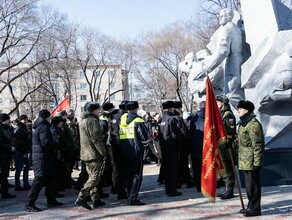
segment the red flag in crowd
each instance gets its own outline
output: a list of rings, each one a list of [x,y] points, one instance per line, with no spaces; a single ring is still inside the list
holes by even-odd
[[[207,77],[206,84],[206,96],[205,119],[204,132],[203,153],[202,164],[201,185],[201,189],[204,196],[210,198],[212,202],[215,202],[216,194],[216,184],[217,174],[222,174],[224,171],[224,166],[219,149],[219,145],[226,142],[226,133],[220,113],[217,104],[212,85],[210,81],[209,77]]]
[[[65,99],[60,102],[57,106],[58,107],[55,107],[51,113],[54,117],[56,113],[60,111],[69,109],[70,108],[69,97],[66,97]]]

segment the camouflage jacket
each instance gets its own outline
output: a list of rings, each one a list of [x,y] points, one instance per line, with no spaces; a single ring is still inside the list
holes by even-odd
[[[265,147],[263,130],[261,125],[252,112],[242,119],[241,117],[241,122],[238,129],[238,161],[240,170],[253,170],[258,168],[262,166],[263,162],[264,147]]]
[[[106,152],[105,145],[102,139],[102,136],[99,123],[99,119],[94,114],[86,112],[82,116],[81,114],[80,131],[80,159],[83,161],[88,162],[100,160],[104,160],[106,156]]]
[[[235,138],[236,132],[236,120],[234,115],[229,105],[226,105],[220,112],[222,117],[223,123],[226,131],[228,143],[229,141],[231,145],[232,144]],[[220,151],[223,160],[230,160],[230,155],[228,149],[227,143],[225,144],[220,145]]]

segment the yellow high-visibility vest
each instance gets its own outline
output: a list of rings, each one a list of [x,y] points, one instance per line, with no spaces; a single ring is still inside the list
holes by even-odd
[[[134,123],[137,122],[144,122],[144,120],[138,117],[125,126],[121,126],[121,124],[124,125],[126,124],[127,114],[123,114],[125,115],[122,115],[120,124],[119,128],[119,134],[120,140],[125,139],[134,139]]]
[[[101,120],[108,122],[108,118],[104,115],[102,115],[98,118]]]

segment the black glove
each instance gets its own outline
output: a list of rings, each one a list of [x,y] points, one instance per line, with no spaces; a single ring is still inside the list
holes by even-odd
[[[253,170],[256,171],[260,169],[262,167],[260,166],[253,166]]]

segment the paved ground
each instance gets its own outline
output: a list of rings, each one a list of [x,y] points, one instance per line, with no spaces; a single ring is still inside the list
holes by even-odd
[[[187,188],[184,186],[180,190],[183,194],[183,196],[171,198],[165,195],[163,185],[157,185],[156,181],[159,168],[155,165],[146,165],[144,168],[144,177],[140,195],[141,201],[145,202],[146,206],[126,206],[126,200],[117,200],[115,195],[111,194],[109,198],[104,199],[106,206],[89,211],[79,207],[74,204],[77,195],[77,191],[73,189],[66,190],[64,193],[66,197],[57,199],[65,204],[61,207],[48,209],[46,206],[46,199],[44,196],[44,191],[42,191],[36,205],[45,211],[37,213],[28,213],[24,211],[24,204],[28,192],[14,192],[14,188],[10,189],[10,192],[17,195],[15,199],[0,200],[0,219],[19,219],[23,220],[30,219],[114,219],[122,220],[125,219],[129,220],[144,219],[165,219],[169,220],[176,219],[242,219],[246,218],[237,212],[241,209],[239,197],[237,193],[235,198],[227,201],[221,201],[219,198],[215,203],[211,203],[193,188]],[[262,187],[262,215],[256,219],[292,219],[292,185],[286,186]],[[245,204],[247,203],[246,194],[242,193]],[[104,188],[104,192],[109,192],[110,188]],[[79,172],[74,171],[74,178]],[[9,181],[14,184],[12,177]],[[33,177],[31,172],[30,178]]]

